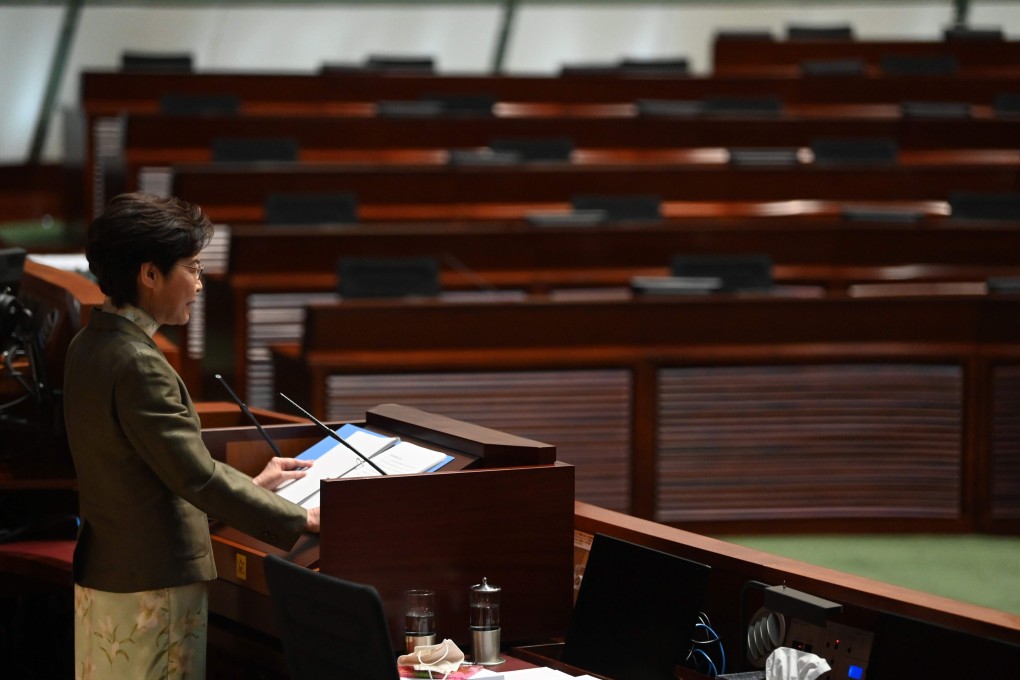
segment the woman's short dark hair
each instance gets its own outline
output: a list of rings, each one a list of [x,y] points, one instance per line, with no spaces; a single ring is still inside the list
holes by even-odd
[[[101,290],[117,306],[138,303],[137,276],[142,263],[151,262],[166,276],[178,260],[197,255],[212,237],[212,225],[200,207],[174,197],[164,198],[142,193],[128,193],[116,196],[108,203],[103,213],[92,222],[88,229],[86,241],[86,255],[91,273],[97,278]]]

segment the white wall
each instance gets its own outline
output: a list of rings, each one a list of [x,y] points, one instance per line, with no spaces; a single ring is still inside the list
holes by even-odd
[[[170,7],[88,6],[83,10],[59,94],[60,108],[77,105],[79,76],[83,70],[116,68],[124,50],[190,52],[198,70],[242,69],[313,72],[324,62],[359,63],[370,55],[433,55],[440,72],[487,72],[491,66],[502,10],[500,3],[431,4],[331,5],[311,4]],[[625,57],[687,57],[696,73],[709,72],[711,40],[718,29],[768,29],[781,36],[788,24],[852,24],[859,38],[938,38],[952,19],[952,1],[890,3],[822,3],[793,0],[731,4],[720,2],[656,2],[624,4],[533,3],[519,2],[505,58],[505,69],[512,73],[556,73],[563,64],[606,63]],[[0,6],[0,163],[19,163],[27,157],[64,14],[61,6]],[[1011,39],[1020,38],[1020,3],[973,1],[969,25],[1002,27]],[[54,116],[45,147],[44,161],[63,159],[60,118]]]
[[[62,13],[60,8],[0,7],[0,110],[0,163],[21,162],[27,155],[43,98],[52,59],[52,53],[58,37]]]

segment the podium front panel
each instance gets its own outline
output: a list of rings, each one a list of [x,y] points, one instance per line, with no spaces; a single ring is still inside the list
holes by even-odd
[[[375,586],[382,598],[396,648],[403,645],[404,590],[426,587],[435,590],[437,639],[450,638],[469,652],[468,597],[470,587],[484,579],[502,589],[502,644],[564,635],[572,608],[572,554],[574,467],[559,463],[553,465],[489,469],[422,475],[342,479],[322,483],[321,571],[344,579]]]

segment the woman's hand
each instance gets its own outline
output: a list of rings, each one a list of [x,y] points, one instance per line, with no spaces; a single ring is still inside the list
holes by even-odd
[[[307,460],[298,460],[293,458],[273,457],[260,474],[253,478],[253,482],[258,486],[274,491],[279,485],[286,481],[306,476],[306,469],[313,465],[315,461]]]
[[[315,507],[308,509],[305,531],[316,533],[320,532],[320,507]]]

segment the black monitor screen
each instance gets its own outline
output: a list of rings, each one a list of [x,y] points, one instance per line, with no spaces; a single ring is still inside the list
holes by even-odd
[[[358,222],[357,213],[358,209],[356,195],[349,193],[271,193],[266,196],[264,203],[266,224],[279,225],[340,224]]]
[[[4,248],[0,250],[0,294],[9,288],[12,294],[16,294],[23,275],[26,252],[23,248]]]
[[[933,624],[889,614],[882,614],[876,629],[867,672],[868,680],[901,680],[905,678],[994,678],[1007,677],[1020,667],[1020,646],[953,630]]]
[[[770,255],[752,253],[731,255],[676,255],[671,260],[671,273],[677,277],[716,277],[721,279],[721,291],[769,290],[773,285],[772,269],[773,265]]]
[[[688,653],[707,585],[710,568],[706,565],[601,534],[595,534],[565,642],[562,660],[570,665],[602,675],[633,680],[673,680],[675,667],[683,662]]]
[[[395,258],[341,258],[338,263],[339,293],[344,298],[432,297],[438,295],[441,291],[438,260],[430,257],[399,257]]]

